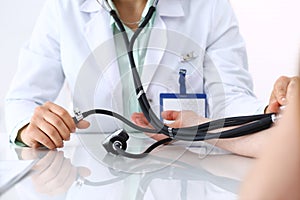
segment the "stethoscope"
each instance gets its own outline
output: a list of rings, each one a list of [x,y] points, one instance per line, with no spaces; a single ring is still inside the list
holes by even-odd
[[[224,118],[212,121],[196,126],[180,128],[172,128],[166,125],[156,116],[149,103],[142,85],[136,66],[133,54],[133,46],[138,36],[148,23],[155,12],[158,2],[158,0],[154,0],[147,13],[144,19],[138,27],[130,40],[127,35],[123,24],[117,14],[112,8],[106,0],[101,1],[97,0],[97,1],[114,19],[122,34],[127,50],[136,92],[137,98],[142,111],[146,118],[153,127],[153,129],[143,128],[136,125],[119,114],[112,111],[101,109],[96,109],[85,112],[81,112],[78,108],[74,110],[75,116],[73,119],[76,124],[81,120],[93,114],[100,114],[115,117],[131,127],[139,131],[166,135],[168,138],[159,141],[153,144],[142,153],[138,154],[134,154],[126,152],[127,144],[129,137],[125,130],[121,129],[108,136],[103,143],[104,148],[109,152],[118,155],[120,155],[132,158],[141,158],[146,156],[154,149],[158,146],[169,142],[173,140],[196,141],[200,141],[212,139],[221,139],[238,137],[254,133],[269,128],[277,118],[276,113]],[[213,134],[211,131],[227,127],[231,127],[234,126],[240,126],[229,130],[213,132]]]

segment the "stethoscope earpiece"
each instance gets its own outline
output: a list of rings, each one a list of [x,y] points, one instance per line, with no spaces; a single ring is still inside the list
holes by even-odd
[[[127,148],[127,141],[129,138],[129,137],[126,131],[122,129],[120,129],[114,132],[114,133],[110,135],[104,140],[102,144],[104,148],[105,148],[108,153],[111,153],[116,155],[120,154],[118,152],[118,149],[121,149],[125,151]]]

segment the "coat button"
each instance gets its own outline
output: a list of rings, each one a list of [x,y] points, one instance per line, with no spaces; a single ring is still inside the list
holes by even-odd
[[[152,99],[148,99],[148,102],[151,103],[154,101]]]

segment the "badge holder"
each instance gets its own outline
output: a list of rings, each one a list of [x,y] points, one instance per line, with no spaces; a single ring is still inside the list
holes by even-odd
[[[179,89],[180,93],[161,93],[160,96],[160,114],[162,111],[171,110],[181,111],[184,110],[190,110],[196,113],[201,116],[206,117],[207,117],[207,111],[206,109],[207,105],[206,94],[198,93],[187,93],[186,88],[185,79],[186,73],[186,69],[180,69],[179,74]],[[163,120],[161,116],[161,120]],[[167,122],[166,120],[163,122]]]

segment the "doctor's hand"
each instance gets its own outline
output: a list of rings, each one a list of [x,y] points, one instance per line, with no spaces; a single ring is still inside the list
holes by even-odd
[[[143,113],[133,113],[131,117],[132,122],[139,126],[145,128],[153,129],[153,127],[148,121],[144,115]],[[167,135],[161,134],[145,133],[145,134],[153,139],[157,140],[158,141],[169,137],[165,136]]]
[[[173,128],[178,128],[194,126],[210,121],[208,118],[205,118],[190,110],[178,111],[170,110],[168,111],[163,111],[161,114],[163,119],[170,121],[174,121],[172,123],[168,124],[167,125]]]
[[[163,111],[161,114],[163,119],[170,121],[174,121],[171,123],[166,125],[170,126],[168,127],[177,128],[186,127],[198,125],[206,122],[210,120],[208,119],[200,116],[195,113],[195,112],[187,110],[183,111],[176,111],[171,110],[167,111]],[[146,128],[153,128],[142,113],[135,113],[131,116],[131,120],[137,125]],[[156,134],[146,133],[148,136],[158,141],[167,138],[167,136],[163,134]]]
[[[34,112],[29,124],[19,131],[17,139],[18,141],[22,142],[30,147],[37,148],[42,145],[50,149],[60,148],[63,147],[63,141],[68,141],[70,138],[70,133],[75,132],[76,126],[72,118],[68,112],[63,108],[51,102],[46,102],[45,104],[37,107]],[[82,120],[77,126],[79,128],[87,128],[90,124],[86,121]]]
[[[266,109],[265,112],[266,113],[278,113],[280,110],[280,106],[286,106],[288,103],[288,101],[286,97],[289,84],[293,81],[299,81],[300,79],[300,77],[299,76],[291,77],[287,77],[283,76],[278,79],[277,80],[274,85],[269,102],[269,104]]]

